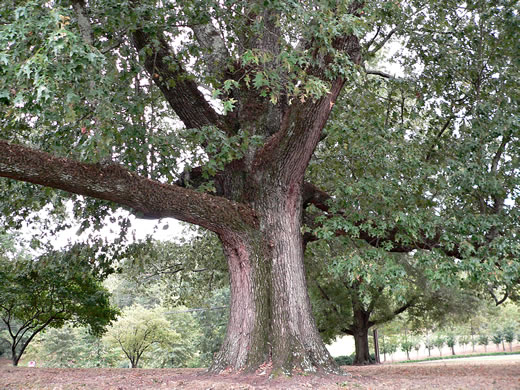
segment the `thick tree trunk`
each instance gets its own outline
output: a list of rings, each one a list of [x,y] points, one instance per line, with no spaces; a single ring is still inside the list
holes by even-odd
[[[355,347],[355,354],[354,365],[367,365],[373,363],[370,358],[370,352],[368,338],[368,329],[361,329],[354,333]]]
[[[258,202],[256,210],[260,213],[261,226],[259,230],[254,230],[220,234],[228,262],[231,286],[230,317],[226,336],[220,351],[215,358],[209,371],[216,372],[227,370],[250,372],[255,371],[264,372],[276,375],[288,375],[293,372],[309,372],[340,373],[340,370],[328,352],[318,332],[311,310],[303,263],[303,246],[301,236],[301,206],[300,191],[297,190],[286,194],[270,194]]]

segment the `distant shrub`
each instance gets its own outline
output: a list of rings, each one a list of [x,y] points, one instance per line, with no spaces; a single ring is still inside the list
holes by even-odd
[[[487,351],[487,346],[489,343],[489,339],[488,335],[482,334],[478,336],[478,343],[479,345],[483,345],[485,348],[486,353]]]
[[[338,356],[334,358],[334,359],[338,365],[343,366],[348,365],[352,365],[354,360],[354,355],[341,355],[343,356]]]
[[[354,360],[355,358],[355,354],[350,354],[352,355],[344,355],[335,357],[334,359],[337,364],[341,366],[353,365]],[[375,361],[375,354],[371,353],[373,354],[370,354],[370,362],[374,363]]]

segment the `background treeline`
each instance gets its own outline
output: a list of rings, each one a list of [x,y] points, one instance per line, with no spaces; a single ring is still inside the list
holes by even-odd
[[[188,239],[175,242],[146,241],[132,244],[120,255],[113,273],[107,276],[99,265],[91,265],[92,276],[103,281],[100,291],[109,293],[111,324],[105,324],[104,332],[92,332],[90,325],[69,319],[45,328],[30,342],[22,357],[21,364],[34,359],[38,366],[57,367],[208,367],[224,336],[228,317],[229,291],[224,259],[220,248],[212,235],[197,235],[191,232]],[[418,311],[406,310],[398,315],[388,317],[388,321],[373,327],[378,329],[381,361],[408,358],[477,352],[511,351],[515,340],[520,341],[520,309],[513,301],[498,305],[482,297],[464,295],[464,301],[456,304],[456,311],[437,310],[439,305],[446,306],[446,302],[419,306]],[[87,267],[82,259],[91,257],[92,252],[74,247],[64,251],[61,256],[41,256],[31,262],[36,264],[43,262],[45,266],[70,268],[71,258]],[[324,338],[331,341],[344,333],[337,332],[339,317],[324,315],[319,318]],[[0,326],[0,355],[11,358],[10,334],[4,322]],[[352,308],[347,300],[341,300],[342,295],[338,295],[337,306],[346,313],[343,319],[346,328]],[[335,358],[341,365],[357,363],[354,351],[345,351],[345,355]],[[402,305],[402,299],[398,294],[385,297],[385,305]],[[63,272],[52,268],[55,279],[49,280],[56,288],[63,279]],[[311,294],[314,306],[318,309],[323,305],[323,296]],[[374,350],[372,332],[369,332],[368,342],[372,360]],[[16,260],[6,254],[2,264],[11,265]],[[444,294],[443,298],[461,301],[461,297]],[[24,296],[20,290],[15,297],[20,302]],[[315,266],[309,273],[312,278],[316,272]],[[314,282],[322,279],[315,277]]]

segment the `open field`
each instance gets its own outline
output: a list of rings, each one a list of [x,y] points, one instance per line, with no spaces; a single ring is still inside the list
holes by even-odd
[[[28,390],[32,389],[53,390],[91,389],[108,390],[159,389],[215,390],[244,389],[371,389],[495,389],[520,390],[520,360],[501,360],[492,362],[484,361],[472,364],[447,362],[431,364],[403,364],[357,367],[345,367],[351,375],[322,377],[302,376],[270,380],[264,376],[252,375],[241,377],[230,375],[208,376],[200,369],[67,369],[45,368],[12,367],[7,364],[0,365],[0,390]]]

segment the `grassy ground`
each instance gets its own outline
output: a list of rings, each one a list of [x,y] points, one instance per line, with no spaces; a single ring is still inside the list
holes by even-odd
[[[423,359],[399,361],[397,364],[406,363],[415,363],[431,361],[446,360],[465,358],[481,357],[486,356],[501,356],[516,355],[520,355],[520,351],[516,351],[512,352],[494,352],[478,353],[455,355],[442,356],[423,358]]]

